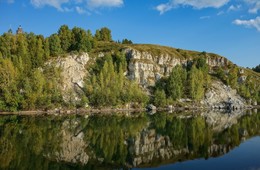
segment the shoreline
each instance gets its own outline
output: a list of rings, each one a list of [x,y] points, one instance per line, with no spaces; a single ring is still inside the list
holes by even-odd
[[[0,116],[3,115],[17,115],[32,116],[37,115],[35,116],[46,115],[74,115],[95,114],[101,114],[116,113],[133,112],[131,113],[137,112],[141,112],[154,113],[162,111],[172,112],[189,111],[200,111],[211,110],[228,112],[256,109],[260,109],[260,105],[256,105],[258,106],[252,106],[246,107],[242,109],[233,110],[223,109],[214,109],[210,107],[175,107],[171,109],[165,108],[158,108],[153,110],[149,110],[145,108],[115,108],[117,109],[111,108],[91,109],[57,109],[44,111],[44,110],[21,111],[9,112],[0,112]]]

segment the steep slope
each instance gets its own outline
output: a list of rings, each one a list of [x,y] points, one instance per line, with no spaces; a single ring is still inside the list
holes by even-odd
[[[77,54],[69,54],[65,57],[59,57],[47,63],[53,65],[61,69],[61,73],[62,81],[60,85],[61,89],[63,92],[62,97],[63,95],[63,100],[66,102],[70,102],[70,100],[74,101],[74,102],[82,100],[80,98],[80,93],[82,93],[82,89],[84,86],[84,79],[86,76],[87,71],[86,73],[85,65],[88,63],[89,59],[89,55],[86,53],[75,55]]]
[[[259,87],[260,74],[252,71],[252,70],[239,67],[224,57],[211,53],[191,51],[161,46],[137,44],[133,45],[126,45],[115,43],[99,43],[99,46],[89,54],[85,53],[81,55],[69,55],[65,58],[55,60],[56,66],[62,69],[62,76],[64,81],[61,85],[63,92],[64,100],[68,101],[72,99],[76,101],[80,99],[79,93],[82,93],[82,89],[84,86],[83,79],[91,79],[91,74],[86,74],[93,64],[96,64],[97,59],[101,59],[106,55],[112,55],[117,52],[120,51],[125,54],[127,62],[127,71],[125,74],[128,79],[136,81],[139,85],[145,89],[155,86],[155,83],[163,77],[168,77],[174,67],[178,65],[189,67],[197,58],[205,58],[209,68],[209,74],[214,77],[214,81],[212,81],[212,86],[206,89],[205,96],[203,100],[200,103],[206,106],[213,107],[224,107],[226,102],[230,101],[237,107],[243,107],[246,105],[247,101],[238,94],[238,90],[234,89],[227,85],[225,85],[219,77],[215,77],[219,69],[223,70],[224,76],[228,75],[231,69],[235,68],[239,70],[237,74],[238,76],[236,82],[247,85],[250,84],[256,88],[253,90],[257,91]]]
[[[214,67],[218,66],[222,67],[227,66],[230,62],[226,58],[213,54],[206,54],[205,52],[199,53],[200,52],[191,51],[176,49],[168,47],[164,47],[152,45],[134,45],[124,50],[129,61],[128,70],[128,77],[133,80],[136,80],[140,85],[145,86],[153,86],[157,80],[164,76],[168,76],[169,74],[176,65],[180,65],[187,66],[195,59],[202,56],[205,56],[207,62],[210,67]]]

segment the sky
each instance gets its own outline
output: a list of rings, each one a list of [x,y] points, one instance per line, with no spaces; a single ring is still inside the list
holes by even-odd
[[[130,39],[135,43],[156,44],[191,50],[211,52],[219,54],[227,58],[239,66],[248,67],[254,67],[260,63],[260,0],[0,0],[0,35],[7,31],[11,28],[14,33],[20,24],[24,31],[47,36],[57,32],[60,26],[65,24],[72,28],[75,26],[91,30],[94,34],[96,29],[107,27],[112,30],[112,35],[114,40]]]

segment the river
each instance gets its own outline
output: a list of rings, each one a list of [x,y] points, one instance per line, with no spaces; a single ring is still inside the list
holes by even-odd
[[[164,169],[222,169],[251,170],[260,169],[260,112],[254,110],[240,112],[224,113],[211,111],[205,112],[183,112],[173,113],[161,112],[153,114],[143,113],[125,113],[70,115],[42,115],[36,116],[0,115],[0,169],[35,169],[39,170],[52,169]]]

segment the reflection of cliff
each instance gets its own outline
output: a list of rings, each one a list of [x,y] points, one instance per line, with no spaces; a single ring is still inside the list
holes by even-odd
[[[177,114],[159,113],[151,116],[146,114],[138,114],[130,116],[118,115],[82,116],[60,117],[43,117],[39,118],[27,117],[12,117],[8,116],[0,117],[0,169],[16,169],[21,166],[28,170],[37,167],[37,169],[48,169],[54,166],[66,169],[72,165],[76,170],[77,167],[90,168],[103,168],[107,169],[111,168],[157,166],[163,163],[171,163],[198,158],[205,158],[223,155],[239,144],[241,140],[259,134],[260,114],[254,113],[249,114],[235,113],[229,114],[208,112],[200,114]]]
[[[178,118],[168,118],[167,115],[163,116],[154,115],[153,122],[157,122],[152,129],[145,129],[135,136],[135,138],[131,139],[129,143],[129,152],[131,155],[131,163],[134,167],[139,166],[145,166],[151,164],[156,165],[161,164],[164,162],[174,162],[188,160],[198,158],[204,158],[220,156],[226,153],[239,144],[241,140],[253,135],[255,135],[260,132],[257,128],[253,129],[251,128],[259,123],[259,115],[249,116],[242,113],[234,113],[230,114],[222,113],[209,112],[207,113],[202,113],[201,116],[181,116]],[[248,132],[249,128],[251,132]]]
[[[144,131],[136,137],[134,141],[129,144],[129,151],[132,156],[131,159],[131,164],[135,167],[142,164],[147,165],[151,163],[155,164],[156,160],[158,164],[160,164],[165,161],[172,160],[172,162],[176,162],[180,160],[185,160],[192,159],[200,157],[211,157],[219,155],[222,155],[226,153],[230,150],[230,146],[226,145],[218,144],[212,144],[203,148],[204,150],[199,149],[199,150],[194,152],[193,148],[189,148],[188,145],[182,148],[174,147],[169,137],[170,136],[163,136],[156,134],[154,129],[148,131]],[[199,147],[203,147],[202,145]]]
[[[79,132],[75,134],[74,133],[70,131],[70,128],[76,129],[76,128],[79,123],[79,121],[75,120],[76,121],[71,121],[65,120],[62,124],[60,135],[61,137],[61,141],[58,152],[56,151],[51,155],[53,156],[49,156],[50,158],[54,157],[57,161],[61,161],[75,163],[79,163],[84,165],[88,163],[89,157],[86,152],[87,144],[83,139],[84,138],[84,134],[83,132]]]

